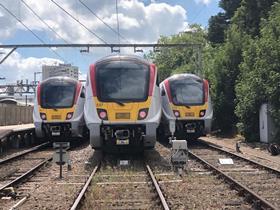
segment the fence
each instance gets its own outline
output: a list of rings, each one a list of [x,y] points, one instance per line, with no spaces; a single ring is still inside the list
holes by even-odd
[[[0,126],[9,125],[14,125],[21,124],[32,123],[33,121],[32,115],[33,109],[33,107],[29,106],[20,106],[9,104],[0,104]]]

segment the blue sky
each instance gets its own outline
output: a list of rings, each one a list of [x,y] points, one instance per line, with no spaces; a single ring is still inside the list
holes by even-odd
[[[175,34],[186,29],[188,24],[198,23],[206,28],[207,26],[209,17],[216,14],[221,10],[218,6],[218,0],[177,0],[173,1],[163,0],[146,0],[142,1],[134,0],[119,0],[119,9],[120,33],[126,37],[131,43],[155,43],[160,35],[168,35]],[[50,25],[62,36],[69,42],[76,43],[96,43],[100,41],[94,37],[69,17],[49,0],[40,0],[40,4],[35,0],[23,0],[29,5]],[[33,78],[33,72],[40,71],[42,64],[49,64],[53,62],[57,59],[61,61],[50,49],[19,49],[8,59],[0,67],[0,77],[5,76],[8,82],[12,82],[18,79]],[[1,30],[0,39],[2,44],[40,43],[41,42],[37,39],[0,6],[0,24]],[[65,43],[47,28],[18,0],[14,0],[15,4],[8,0],[0,0],[1,3],[18,17],[46,43]],[[117,43],[117,36],[104,25],[94,17],[76,0],[67,1],[59,0],[55,1],[69,11],[80,21],[84,23],[93,31],[104,38],[109,43]],[[78,49],[67,49],[55,49],[65,60],[65,62],[70,63],[79,67],[83,78],[88,70],[89,64],[94,62],[98,58],[110,53],[110,49],[94,49],[88,54],[81,54]],[[86,4],[107,23],[116,29],[115,0],[107,0],[103,1],[91,0],[81,0]],[[132,49],[124,53],[132,53]],[[0,49],[1,52],[5,51]]]

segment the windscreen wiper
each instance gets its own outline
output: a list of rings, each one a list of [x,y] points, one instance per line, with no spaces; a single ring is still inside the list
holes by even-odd
[[[122,102],[117,100],[116,100],[112,101],[112,102],[116,103],[121,106],[125,106],[126,105]]]

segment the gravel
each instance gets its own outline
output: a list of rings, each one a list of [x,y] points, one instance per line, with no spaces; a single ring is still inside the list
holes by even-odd
[[[156,157],[160,157],[159,161],[153,160],[156,170],[156,176],[160,183],[160,186],[164,194],[171,209],[244,209],[252,209],[251,205],[247,204],[242,197],[239,196],[237,191],[233,190],[226,184],[209,170],[204,168],[202,164],[193,159],[189,159],[188,166],[184,169],[185,174],[181,177],[174,173],[173,176],[167,175],[162,176],[161,174],[170,173],[170,170],[166,170],[169,162],[170,150],[160,144],[156,144]],[[160,167],[155,165],[156,162],[163,162],[165,167]],[[153,153],[149,153],[152,157]],[[168,182],[164,181],[172,180]]]
[[[49,163],[39,171],[26,182],[17,187],[15,190],[17,193],[17,203],[23,196],[28,196],[28,198],[20,207],[20,209],[28,210],[33,209],[66,209],[70,208],[78,194],[91,172],[91,167],[86,166],[85,162],[90,160],[90,158],[94,158],[94,153],[90,146],[84,144],[81,146],[79,146],[73,149],[69,152],[72,165],[72,170],[68,171],[66,165],[63,166],[63,179],[59,179],[59,166],[52,162]],[[11,202],[4,209],[10,208],[12,204]],[[33,153],[29,155],[35,155]]]
[[[205,146],[206,147],[192,148],[191,150],[192,152],[202,158],[230,176],[253,191],[257,193],[275,206],[280,208],[280,184],[279,173],[278,175],[270,171],[257,166],[245,160],[239,159],[234,157],[230,155],[219,151]],[[233,160],[233,164],[228,165],[224,165],[219,163],[219,159],[223,158],[230,158]]]

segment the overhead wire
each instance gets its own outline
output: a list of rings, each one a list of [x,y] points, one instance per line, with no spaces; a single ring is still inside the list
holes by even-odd
[[[120,41],[119,30],[119,24],[118,11],[118,0],[116,0],[116,12],[117,22],[117,26],[118,38],[118,42],[120,45]]]
[[[42,39],[35,33],[26,25],[15,15],[6,7],[1,3],[0,2],[0,6],[4,9],[19,22],[23,26],[38,39],[41,43],[46,44],[43,39]],[[57,56],[64,61],[66,61],[66,59],[61,56],[61,55],[51,48],[49,47],[50,50]]]
[[[68,44],[70,43],[66,40],[54,30],[51,26],[38,15],[24,0],[21,0],[21,1],[34,15],[45,25],[55,34],[66,43]]]
[[[199,17],[202,12],[203,11],[207,8],[206,7],[204,4],[196,13],[195,16],[190,20],[194,23],[195,20]],[[182,31],[187,31],[189,28],[189,24],[188,26]]]
[[[108,24],[93,11],[90,7],[86,5],[83,1],[79,0],[80,3],[86,8],[87,8],[88,11],[92,14],[105,25],[116,34],[122,38],[124,40],[129,43],[131,43],[118,31],[117,31]]]
[[[101,41],[106,44],[108,44],[104,39],[99,36],[93,31],[90,29],[84,24],[76,18],[69,12],[61,6],[55,1],[53,0],[49,0],[52,2],[63,11],[70,17],[78,23],[89,32]]]

